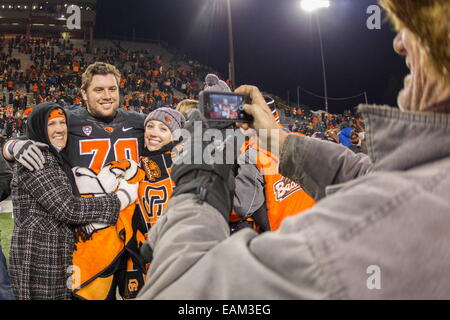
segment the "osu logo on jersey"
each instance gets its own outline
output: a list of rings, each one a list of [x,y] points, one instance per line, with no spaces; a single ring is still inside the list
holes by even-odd
[[[114,130],[114,128],[112,127],[104,127],[104,130],[110,133],[112,133]]]
[[[147,185],[143,201],[145,203],[144,210],[150,220],[152,226],[161,215],[162,215],[164,207],[163,207],[167,202],[169,197],[167,187],[163,185],[162,186],[154,187],[150,185]]]
[[[128,286],[128,291],[130,292],[134,292],[138,291],[139,284],[137,279],[129,279]]]
[[[143,165],[148,181],[152,182],[161,177],[161,170],[160,168],[155,162],[151,160],[146,157],[142,157],[142,161]]]
[[[283,178],[274,184],[274,191],[276,199],[276,201],[281,201],[297,191],[301,190],[302,188],[297,184],[296,183],[285,178]]]

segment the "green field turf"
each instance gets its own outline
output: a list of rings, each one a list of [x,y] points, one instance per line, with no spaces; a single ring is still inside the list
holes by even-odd
[[[13,220],[11,216],[11,213],[0,213],[0,231],[1,239],[0,237],[2,249],[8,263],[9,265],[9,257],[10,245],[13,229]]]

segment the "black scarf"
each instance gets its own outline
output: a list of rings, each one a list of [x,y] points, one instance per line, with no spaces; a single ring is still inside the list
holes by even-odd
[[[172,150],[174,147],[182,142],[182,137],[180,137],[180,139],[176,141],[172,141],[169,143],[163,146],[159,149],[154,151],[149,151],[145,146],[141,156],[147,157],[151,157],[162,154],[172,151]]]
[[[27,125],[26,136],[31,140],[47,144],[49,147],[49,151],[54,155],[62,169],[66,174],[70,182],[74,196],[79,196],[79,194],[71,168],[63,153],[58,151],[49,141],[47,128],[49,115],[51,111],[58,108],[62,110],[66,118],[67,127],[69,127],[67,114],[61,105],[51,102],[45,102],[47,103],[42,103],[34,107],[27,120]]]

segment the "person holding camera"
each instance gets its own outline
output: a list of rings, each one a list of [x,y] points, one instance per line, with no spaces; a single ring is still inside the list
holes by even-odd
[[[285,220],[278,231],[259,234],[247,228],[229,236],[228,219],[232,207],[233,181],[230,177],[231,166],[211,164],[196,165],[174,164],[172,177],[177,185],[165,215],[149,233],[148,243],[153,250],[153,259],[147,282],[140,294],[139,299],[422,299],[448,299],[450,258],[450,203],[448,199],[450,184],[450,54],[440,46],[447,44],[450,25],[441,23],[449,20],[450,4],[447,0],[384,0],[380,2],[388,12],[398,31],[394,41],[395,51],[406,58],[406,62],[411,71],[398,98],[400,110],[384,106],[360,106],[359,109],[367,123],[366,133],[369,156],[354,153],[344,146],[312,138],[289,134],[280,130],[257,87],[245,86],[238,88],[235,92],[251,95],[252,102],[245,110],[254,117],[252,125],[258,132],[260,141],[267,137],[267,146],[280,149],[280,173],[299,183],[319,201],[311,210]],[[391,137],[389,144],[385,143],[385,136]]]

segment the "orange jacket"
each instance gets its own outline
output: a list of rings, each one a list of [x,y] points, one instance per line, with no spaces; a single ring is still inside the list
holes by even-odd
[[[303,190],[301,186],[278,173],[278,168],[279,158],[270,152],[259,147],[252,138],[247,146],[258,151],[256,165],[264,177],[265,185],[264,187],[267,212],[271,231],[277,230],[282,222],[286,217],[300,213],[312,207],[316,202]]]
[[[80,69],[80,63],[77,61],[73,61],[73,72],[78,72]]]

